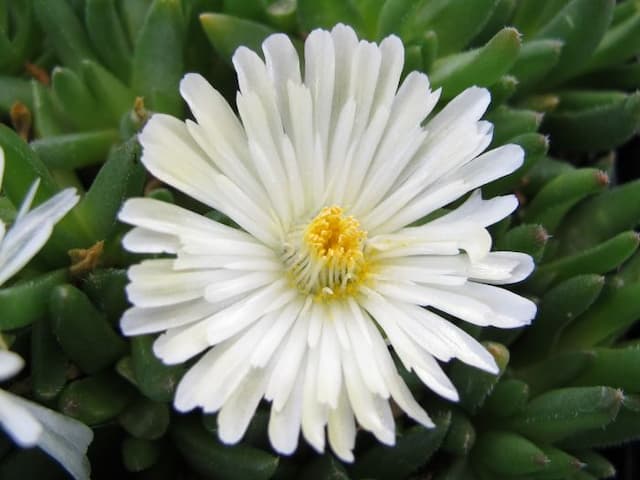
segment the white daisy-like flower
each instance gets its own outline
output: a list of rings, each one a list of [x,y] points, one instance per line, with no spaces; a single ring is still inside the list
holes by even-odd
[[[6,391],[0,388],[0,424],[9,436],[20,446],[25,448],[37,446],[57,461],[76,479],[88,479],[90,470],[89,462],[85,455],[93,436],[92,430],[82,423]],[[7,231],[4,223],[0,222],[0,286],[24,266],[44,245],[50,236],[55,224],[74,207],[79,198],[73,189],[64,190],[32,210],[29,210],[39,184],[37,180],[31,187],[19,210],[12,227]],[[24,362],[20,356],[4,349],[0,338],[0,382],[7,380],[22,369]],[[0,147],[0,186],[2,183],[5,162],[4,152]]]
[[[218,412],[218,434],[223,443],[239,442],[262,398],[270,402],[269,438],[275,450],[288,455],[296,449],[300,432],[318,452],[325,449],[325,426],[332,451],[344,461],[352,461],[357,424],[390,446],[396,439],[390,400],[425,427],[434,425],[398,374],[389,349],[433,391],[454,402],[459,395],[437,362],[455,358],[489,372],[498,372],[494,359],[478,342],[437,312],[444,312],[476,325],[511,328],[529,324],[537,309],[532,302],[496,285],[521,281],[534,268],[530,256],[512,252],[490,252],[491,239],[486,227],[509,215],[518,205],[513,195],[484,200],[476,189],[461,205],[420,226],[414,223],[488,182],[513,172],[523,163],[522,148],[511,144],[483,153],[492,139],[492,124],[480,120],[491,99],[486,89],[470,87],[436,114],[432,114],[440,93],[431,91],[427,76],[413,71],[398,88],[404,57],[403,44],[393,35],[376,44],[358,40],[352,28],[340,24],[331,31],[314,30],[305,41],[304,75],[292,42],[283,34],[272,35],[263,42],[264,61],[253,51],[240,47],[233,58],[240,89],[236,99],[240,120],[220,94],[199,75],[187,74],[179,87],[196,120],[183,122],[167,115],[154,115],[140,136],[143,163],[154,176],[231,218],[241,228],[232,228],[179,207],[151,199],[129,199],[119,218],[136,227],[123,239],[126,249],[136,252],[172,254],[167,258],[148,260],[130,268],[127,294],[134,306],[126,312],[120,325],[126,336],[164,332],[154,343],[154,353],[167,364],[181,363],[203,353],[183,378],[175,394],[175,407],[182,412],[200,407],[206,412]]]
[[[0,424],[6,432],[22,448],[37,447],[41,449],[63,466],[76,480],[90,479],[90,466],[86,453],[89,445],[93,438],[93,431],[81,422],[34,403],[4,390],[0,389]],[[24,362],[20,356],[7,350],[0,350],[0,381],[4,381],[17,373],[22,367]]]

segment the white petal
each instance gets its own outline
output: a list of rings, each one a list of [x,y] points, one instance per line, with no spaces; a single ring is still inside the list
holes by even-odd
[[[457,122],[466,122],[479,120],[489,105],[490,101],[490,95],[487,89],[474,86],[468,88],[462,92],[446,105],[443,110],[433,117],[427,124],[427,128],[433,136],[445,134],[447,129]]]
[[[187,360],[200,353],[211,345],[206,339],[207,324],[204,320],[192,324],[171,328],[157,338],[153,345],[153,353],[166,364],[178,364]]]
[[[300,66],[298,55],[291,41],[287,35],[281,34],[275,34],[269,36],[262,44],[266,65],[267,72],[272,81],[276,91],[277,101],[278,107],[282,115],[287,113],[287,104],[288,100],[287,85],[290,82],[297,84],[301,84]],[[289,127],[295,120],[286,116],[283,119],[285,127]]]
[[[455,357],[468,364],[494,374],[498,373],[498,367],[493,356],[475,339],[452,323],[426,309],[413,305],[395,301],[394,306],[406,314],[405,321],[398,323],[415,341],[425,349],[430,350],[430,345],[436,342],[441,343],[440,348],[447,348],[449,357]]]
[[[382,296],[370,291],[366,291],[367,298],[363,301],[365,307],[385,332],[401,360],[408,370],[414,370],[421,380],[436,393],[452,401],[459,401],[458,393],[453,385],[430,354],[418,347],[415,341],[403,332],[398,326],[398,321],[402,320],[402,313]]]
[[[264,317],[250,328],[236,337],[210,350],[183,378],[176,392],[175,403],[176,408],[184,411],[200,405],[206,413],[217,411],[227,402],[235,390],[245,382],[252,369],[247,359],[259,341],[269,329],[270,322],[268,317]],[[214,378],[215,382],[210,381]],[[198,365],[202,362],[202,366]]]
[[[380,372],[384,378],[392,397],[399,407],[413,419],[429,429],[435,426],[427,414],[424,410],[413,397],[410,391],[398,373],[387,347],[382,337],[373,322],[367,322],[367,327],[372,340],[373,354]]]
[[[317,373],[317,382],[318,402],[326,404],[332,409],[337,408],[337,403],[342,383],[340,349],[333,321],[329,320],[325,322],[322,331],[322,336],[318,347],[319,351],[319,363],[320,367]]]
[[[297,376],[292,383],[293,389],[281,409],[271,407],[268,429],[269,439],[274,449],[279,453],[287,455],[291,454],[296,450],[301,426],[302,406],[302,395],[304,379],[303,368],[297,369]],[[277,374],[277,368],[273,371]]]
[[[488,324],[501,328],[515,328],[529,324],[536,315],[537,307],[532,301],[524,297],[518,295],[508,290],[501,288],[474,282],[470,282],[460,287],[451,287],[447,289],[452,292],[466,296],[468,298],[482,302],[490,308],[492,312],[487,318]]]
[[[282,349],[283,340],[291,327],[296,320],[303,306],[302,300],[294,300],[283,308],[279,310],[274,311],[269,314],[273,320],[272,326],[251,354],[250,361],[252,366],[259,367],[265,367],[277,349]]]
[[[305,370],[306,363],[304,360],[307,349],[306,337],[309,326],[309,314],[303,311],[291,330],[286,340],[282,343],[280,357],[274,369],[268,385],[266,389],[265,398],[273,401],[272,410],[283,410],[288,403],[294,389],[297,381],[303,381],[299,378]]]
[[[499,196],[486,200],[482,199],[480,189],[474,191],[464,203],[449,213],[432,221],[431,224],[453,223],[463,221],[473,221],[484,227],[491,225],[501,220],[513,212],[518,206],[517,198],[513,195]]]
[[[137,227],[131,230],[123,237],[122,244],[125,249],[131,252],[138,253],[176,253],[181,246],[178,238],[172,235],[160,233],[143,228]]]
[[[470,279],[483,281],[483,283],[502,284],[516,283],[528,277],[535,267],[532,257],[526,254],[518,252],[491,252],[480,262],[472,264],[469,273]]]
[[[79,200],[74,189],[67,189],[60,192],[28,213],[23,213],[4,236],[0,245],[0,286],[29,262],[44,245],[53,231],[54,225],[72,209]]]
[[[338,458],[346,462],[354,462],[354,457],[352,451],[355,445],[356,429],[354,418],[348,399],[345,388],[341,388],[336,408],[329,411],[328,422],[328,437],[331,448]]]
[[[16,374],[23,368],[24,364],[24,360],[17,354],[13,352],[6,350],[0,349],[0,381],[6,380],[10,378]]]
[[[20,446],[24,448],[35,446],[42,435],[42,426],[24,406],[19,402],[18,397],[0,389],[0,423],[7,434]]]
[[[300,294],[289,286],[287,280],[281,279],[269,285],[259,288],[237,303],[207,319],[207,338],[209,343],[213,345],[229,338],[255,322],[260,317],[286,305]]]
[[[368,318],[364,320],[365,313],[361,311],[361,307],[354,302],[354,308],[358,310],[355,318],[345,318],[344,320],[355,359],[362,376],[364,382],[369,390],[374,393],[385,399],[389,397],[389,392],[384,380],[380,373],[379,369],[375,368],[376,361],[374,352],[368,330],[364,324],[364,321],[370,321]]]
[[[324,452],[325,442],[325,438],[324,427],[327,421],[328,410],[326,406],[318,401],[317,378],[319,366],[319,348],[308,349],[307,361],[304,379],[302,415],[302,431],[304,436],[307,441],[314,449],[320,453]]]
[[[122,331],[124,335],[129,336],[139,335],[158,332],[190,324],[208,317],[212,315],[221,309],[226,307],[225,303],[219,304],[212,304],[200,298],[194,300],[161,307],[142,308],[134,306],[126,311],[121,318],[120,325]]]
[[[23,199],[15,218],[15,222],[19,222],[26,214],[30,209],[40,183],[40,178],[37,178],[32,184]]]
[[[207,301],[214,303],[226,300],[230,298],[245,294],[265,285],[274,283],[277,279],[282,277],[281,272],[265,271],[258,271],[256,272],[249,272],[233,278],[226,278],[215,283],[212,282],[206,287],[204,295]]]
[[[248,374],[237,388],[221,408],[217,418],[218,430],[218,434],[221,441],[228,444],[233,444],[239,442],[244,435],[263,395],[267,380],[264,369],[258,368],[258,369],[253,368]]]
[[[389,445],[393,445],[395,441],[395,428],[388,401],[376,395],[369,391],[363,381],[358,366],[350,351],[343,351],[343,357],[342,364],[345,384],[349,400],[359,424],[367,430],[372,432],[380,442]]]
[[[36,445],[58,462],[77,480],[88,480],[90,475],[90,465],[86,455],[87,449],[93,438],[93,433],[91,429],[79,421],[68,417],[29,401],[16,397],[15,399],[42,425],[43,430]]]
[[[305,42],[305,69],[305,84],[310,90],[314,106],[314,117],[313,122],[321,136],[321,140],[326,144],[330,125],[333,100],[336,63],[336,53],[333,40],[329,32],[322,30],[315,30],[310,33]]]

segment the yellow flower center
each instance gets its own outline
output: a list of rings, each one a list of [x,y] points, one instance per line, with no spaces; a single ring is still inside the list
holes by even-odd
[[[359,222],[353,216],[345,216],[340,206],[324,207],[313,220],[306,225],[293,229],[285,246],[283,258],[289,270],[293,281],[299,290],[307,294],[312,294],[319,300],[337,298],[352,294],[367,276],[367,264],[363,250],[367,232],[361,229]]]

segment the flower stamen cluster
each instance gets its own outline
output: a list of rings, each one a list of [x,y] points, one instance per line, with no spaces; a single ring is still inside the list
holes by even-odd
[[[324,207],[313,220],[307,224],[293,229],[285,246],[283,258],[294,284],[302,293],[314,295],[315,300],[326,300],[352,294],[364,279],[368,270],[364,252],[364,246],[368,233],[362,229],[358,220],[351,216],[345,216],[342,208],[338,206]]]

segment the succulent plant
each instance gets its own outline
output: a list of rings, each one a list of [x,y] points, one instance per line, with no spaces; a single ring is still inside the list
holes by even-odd
[[[0,290],[0,342],[26,359],[26,371],[6,384],[4,388],[87,424],[96,436],[88,451],[94,479],[127,474],[132,478],[309,479],[593,479],[613,477],[615,468],[601,450],[640,438],[640,345],[635,327],[640,315],[640,236],[640,180],[620,182],[617,150],[635,136],[640,126],[640,2],[629,0],[277,0],[0,0],[0,142],[6,162],[0,213],[3,223],[13,222],[31,184],[40,178],[34,205],[71,186],[81,194],[80,202],[56,227],[41,253]],[[529,279],[508,288],[538,304],[538,314],[530,326],[511,330],[475,327],[451,319],[486,346],[500,368],[497,376],[452,360],[444,369],[460,394],[459,403],[438,398],[398,362],[399,371],[415,398],[431,415],[436,427],[428,429],[398,414],[395,445],[383,446],[364,430],[357,435],[354,463],[343,463],[331,453],[318,454],[303,442],[292,456],[280,456],[268,445],[268,405],[260,405],[242,442],[229,447],[218,440],[216,414],[177,413],[172,406],[175,389],[190,364],[166,366],[153,354],[154,335],[122,337],[118,322],[130,304],[126,293],[127,267],[153,255],[135,255],[122,248],[122,237],[130,228],[116,219],[126,199],[143,196],[181,206],[238,228],[232,221],[150,176],[143,167],[137,135],[151,116],[160,113],[187,118],[178,83],[187,71],[202,74],[233,106],[237,89],[230,59],[240,45],[256,50],[270,33],[285,32],[299,50],[310,31],[342,23],[352,26],[360,38],[377,42],[394,33],[405,45],[404,76],[415,69],[427,73],[433,88],[443,88],[438,109],[471,85],[489,88],[493,100],[485,118],[495,126],[491,147],[514,143],[526,152],[522,168],[481,188],[484,199],[515,192],[520,202],[518,211],[490,228],[495,249],[522,252],[534,257],[537,267]],[[16,448],[8,438],[0,438],[0,478],[64,478],[64,471],[39,450]]]

